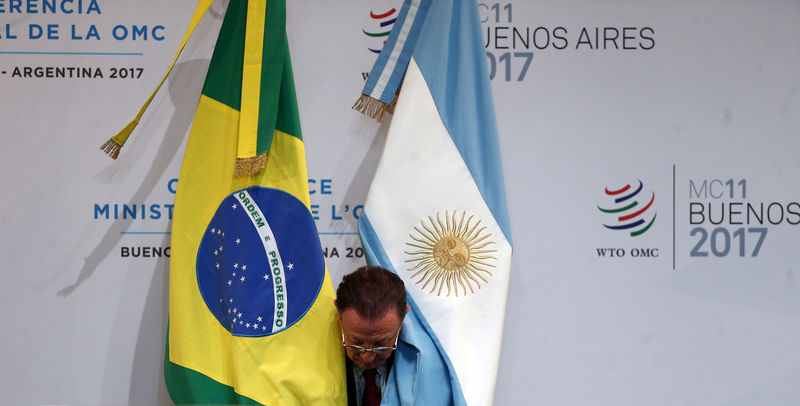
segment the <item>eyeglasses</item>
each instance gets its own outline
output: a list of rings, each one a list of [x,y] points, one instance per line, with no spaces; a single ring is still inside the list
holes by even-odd
[[[342,346],[347,349],[350,349],[356,351],[361,354],[368,352],[372,352],[377,355],[384,355],[396,350],[399,337],[399,330],[396,336],[394,344],[392,347],[378,347],[366,348],[361,346],[349,344],[345,344],[345,338],[342,330],[340,329],[342,336]]]

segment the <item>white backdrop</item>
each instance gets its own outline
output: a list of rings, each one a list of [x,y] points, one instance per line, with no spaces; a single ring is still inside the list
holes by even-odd
[[[710,405],[793,404],[800,401],[800,296],[797,241],[800,218],[800,3],[794,0],[565,2],[515,1],[480,4],[493,85],[515,249],[495,404],[685,404]],[[0,392],[8,404],[133,405],[169,404],[161,372],[165,339],[170,215],[183,148],[224,7],[219,0],[201,24],[168,81],[116,162],[97,148],[131,119],[170,63],[195,6],[194,0],[153,1],[85,0],[80,3],[57,1],[55,11],[31,0],[0,3],[0,226],[4,281],[0,286]],[[350,110],[384,37],[367,35],[386,32],[400,0],[322,2],[305,0],[289,2],[288,29],[317,222],[334,282],[363,262],[355,226],[387,127]],[[616,205],[604,191],[640,185],[642,206],[653,196],[653,205],[642,215],[654,225],[641,235],[605,228],[623,223],[602,210]],[[92,74],[54,77],[71,67],[89,68]]]

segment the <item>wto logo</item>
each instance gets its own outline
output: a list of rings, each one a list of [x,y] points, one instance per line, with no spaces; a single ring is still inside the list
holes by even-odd
[[[377,14],[374,11],[370,11],[371,23],[378,26],[373,33],[364,29],[361,31],[367,36],[371,38],[375,38],[377,44],[377,40],[381,40],[380,44],[377,48],[368,47],[368,50],[376,54],[380,53],[381,50],[386,41],[386,37],[388,37],[397,18],[397,12],[395,8],[383,13]]]
[[[619,189],[611,190],[607,187],[605,189],[605,196],[611,200],[610,208],[597,207],[601,212],[606,213],[613,219],[611,224],[603,224],[606,228],[614,230],[623,230],[630,231],[630,236],[639,236],[649,230],[654,223],[657,213],[650,209],[654,202],[655,195],[652,191],[648,201],[646,193],[642,194],[643,184],[639,179],[637,188],[633,191],[630,183]]]

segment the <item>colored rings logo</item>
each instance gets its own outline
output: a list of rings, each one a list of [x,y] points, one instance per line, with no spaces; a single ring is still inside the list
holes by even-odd
[[[630,231],[630,236],[638,236],[644,233],[651,228],[655,220],[657,213],[651,210],[655,196],[653,191],[648,201],[647,194],[641,194],[643,187],[643,183],[639,179],[638,186],[634,191],[630,183],[619,189],[611,190],[607,187],[605,189],[605,196],[611,199],[611,208],[597,207],[601,212],[609,214],[614,219],[611,224],[603,224],[606,228],[614,230],[623,230]]]
[[[371,22],[378,25],[375,31],[362,29],[362,32],[369,37],[378,39],[382,41],[380,45],[376,48],[368,47],[368,50],[374,53],[379,54],[386,41],[386,37],[388,37],[395,22],[397,17],[396,15],[397,11],[393,8],[385,13],[376,13],[373,11],[370,12]]]

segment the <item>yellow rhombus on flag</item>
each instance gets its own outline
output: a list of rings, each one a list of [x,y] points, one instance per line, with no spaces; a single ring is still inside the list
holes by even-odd
[[[165,379],[170,395],[177,404],[197,403],[212,404],[242,403],[273,405],[346,404],[344,361],[333,299],[333,289],[323,261],[320,242],[310,210],[304,146],[301,136],[285,26],[285,0],[253,1],[231,0],[218,38],[190,134],[179,178],[172,229],[172,251],[170,267],[170,323],[165,360]],[[203,0],[199,8],[209,6]]]

